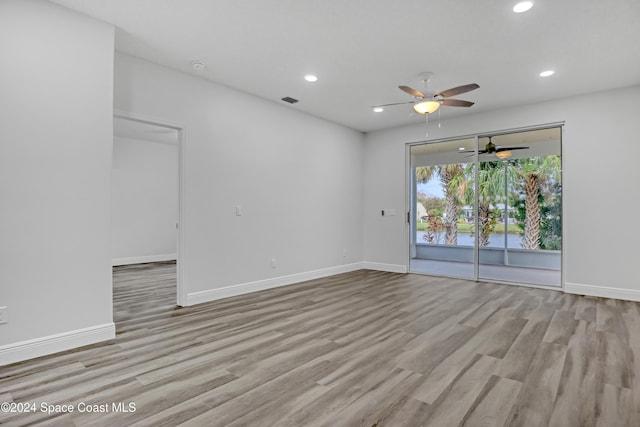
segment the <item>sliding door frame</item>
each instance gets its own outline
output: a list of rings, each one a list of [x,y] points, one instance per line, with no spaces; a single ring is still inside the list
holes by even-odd
[[[564,166],[563,157],[563,146],[562,142],[565,129],[565,121],[560,121],[535,125],[491,131],[486,131],[470,134],[430,140],[423,140],[406,143],[405,193],[407,202],[406,206],[407,216],[407,239],[408,247],[406,263],[406,271],[411,272],[411,260],[415,252],[416,236],[415,219],[412,223],[411,218],[415,208],[417,194],[415,179],[411,162],[411,147],[420,145],[441,143],[456,140],[473,138],[475,148],[473,157],[474,169],[474,202],[473,211],[475,236],[478,236],[479,228],[477,219],[478,215],[479,191],[478,173],[479,165],[479,138],[492,137],[516,133],[556,128],[560,128],[560,156],[562,164],[561,173]],[[476,238],[474,245],[474,276],[473,281],[490,280],[496,283],[546,289],[550,289],[549,286],[515,282],[511,282],[489,279],[480,279],[479,270],[479,246]],[[551,288],[565,290],[565,227],[562,226],[562,242],[561,249],[560,286]],[[564,221],[564,206],[565,200],[563,187],[561,201],[561,217]]]

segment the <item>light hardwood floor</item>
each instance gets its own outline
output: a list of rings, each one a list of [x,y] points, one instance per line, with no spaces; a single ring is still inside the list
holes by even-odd
[[[360,271],[185,308],[175,308],[175,264],[159,263],[114,269],[114,314],[117,325],[116,340],[0,368],[0,401],[73,404],[76,412],[65,414],[0,414],[0,424],[12,425],[147,426],[543,426],[640,426],[640,305],[632,302],[575,296],[554,291],[415,275]],[[108,405],[109,412],[100,414],[78,412],[79,404]],[[135,403],[135,412],[117,413],[111,405]]]

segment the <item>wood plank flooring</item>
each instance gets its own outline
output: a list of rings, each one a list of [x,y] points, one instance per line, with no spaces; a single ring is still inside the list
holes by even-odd
[[[359,271],[185,308],[175,307],[175,264],[161,263],[114,268],[114,316],[117,327],[116,340],[0,368],[0,402],[36,403],[37,412],[20,414],[0,413],[0,425],[90,426],[608,426],[640,426],[640,304],[618,300],[582,297],[554,291],[440,278],[369,271]],[[42,401],[50,405],[72,404],[75,412],[46,414],[40,409]]]

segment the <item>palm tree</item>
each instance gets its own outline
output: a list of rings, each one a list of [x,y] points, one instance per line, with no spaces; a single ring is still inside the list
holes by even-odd
[[[479,179],[478,210],[479,246],[484,247],[489,246],[489,237],[494,225],[496,222],[496,213],[490,209],[493,204],[494,208],[500,200],[504,191],[504,182],[505,178],[504,169],[506,166],[501,161],[491,161],[489,162],[483,162],[479,163],[478,178]]]
[[[427,182],[437,175],[441,183],[445,197],[445,209],[443,223],[445,230],[445,244],[450,245],[457,245],[457,228],[459,200],[458,195],[459,193],[458,188],[464,175],[462,164],[446,164],[444,165],[428,166],[416,168],[416,182]]]
[[[524,249],[537,250],[540,248],[540,235],[541,213],[539,198],[541,184],[546,184],[550,179],[559,182],[560,178],[560,156],[556,155],[549,156],[526,158],[514,161],[515,169],[520,178],[520,183],[525,195],[525,209],[524,234],[521,245]]]
[[[488,247],[490,234],[496,221],[496,211],[491,209],[492,205],[496,206],[500,201],[504,192],[504,184],[505,176],[503,162],[499,161],[484,161],[479,163],[478,176],[478,245],[481,247]],[[465,203],[471,205],[475,203],[474,185],[475,181],[474,174],[474,163],[469,163],[465,169],[465,175],[467,178],[467,183],[464,196]]]

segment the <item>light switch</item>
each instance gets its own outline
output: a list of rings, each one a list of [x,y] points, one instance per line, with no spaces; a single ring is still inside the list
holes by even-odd
[[[242,216],[243,212],[242,211],[242,206],[238,205],[236,205],[236,216]]]

